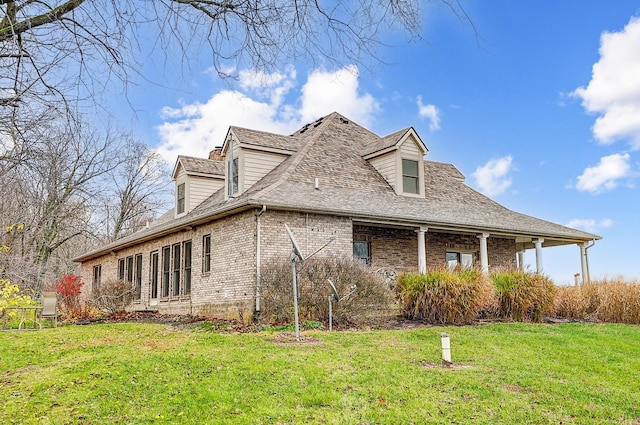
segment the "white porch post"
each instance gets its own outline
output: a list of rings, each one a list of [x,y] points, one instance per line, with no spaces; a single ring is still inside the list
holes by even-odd
[[[519,272],[520,271],[524,271],[524,255],[525,251],[523,250],[521,250],[517,252],[517,258],[518,264],[517,264]]]
[[[481,269],[482,273],[487,274],[489,271],[488,260],[487,239],[490,235],[487,233],[483,233],[477,236],[480,242],[480,261]]]
[[[581,266],[581,270],[582,274],[581,276],[582,280],[581,281],[583,286],[586,282],[587,276],[587,265],[586,248],[588,245],[587,241],[586,243],[578,244],[579,248],[580,246]]]
[[[428,229],[421,226],[416,232],[418,237],[418,272],[423,275],[426,274],[426,251],[425,234]]]
[[[536,272],[540,274],[543,270],[542,249],[542,244],[545,240],[543,238],[539,238],[534,241],[534,242],[536,253]]]

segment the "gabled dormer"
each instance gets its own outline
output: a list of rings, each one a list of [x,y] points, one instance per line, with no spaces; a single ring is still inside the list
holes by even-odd
[[[381,138],[374,142],[367,145],[362,156],[381,174],[398,195],[425,198],[425,182],[423,158],[429,151],[414,129],[410,127]]]
[[[292,136],[284,136],[271,133],[250,130],[238,127],[230,127],[222,147],[222,154],[225,158],[224,166],[226,183],[225,194],[226,199],[237,197],[248,189],[292,154],[299,146],[299,140]]]
[[[175,218],[180,217],[186,214],[197,206],[214,193],[224,186],[224,162],[220,155],[220,149],[211,152],[209,159],[197,158],[185,156],[179,156],[174,167],[173,175],[173,179],[175,183]]]

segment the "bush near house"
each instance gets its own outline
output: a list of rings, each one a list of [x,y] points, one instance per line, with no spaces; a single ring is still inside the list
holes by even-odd
[[[476,319],[480,312],[490,307],[493,303],[493,292],[488,278],[477,269],[458,269],[454,270],[442,269],[433,269],[424,275],[416,274],[406,274],[398,276],[397,280],[398,284],[397,291],[400,303],[407,318],[423,320],[435,324],[467,324]]]
[[[340,296],[347,295],[355,284],[357,290],[353,295],[339,302],[333,302],[333,320],[335,325],[350,326],[366,326],[378,324],[389,319],[395,314],[393,293],[383,277],[360,263],[349,258],[327,257],[310,258],[297,265],[297,274],[299,315],[301,321],[318,321],[324,323],[328,323],[328,297],[332,293],[327,280],[331,279],[335,285]],[[260,321],[265,324],[294,322],[293,302],[292,269],[291,262],[279,260],[263,266],[261,274],[261,294],[262,304]]]
[[[114,314],[126,311],[127,307],[132,303],[135,292],[135,288],[129,283],[119,280],[109,280],[101,283],[99,287],[94,290],[89,304],[96,309],[104,312],[108,314]]]
[[[557,288],[552,312],[555,316],[580,320],[588,320],[615,323],[640,324],[640,283],[633,281],[626,281],[621,276],[613,279],[603,279],[581,286],[563,287]]]
[[[555,288],[551,279],[543,275],[530,272],[513,270],[505,271],[492,272],[491,277],[495,290],[496,302],[494,313],[500,318],[521,321],[533,321],[538,322],[542,320],[544,314],[548,312],[553,305]]]

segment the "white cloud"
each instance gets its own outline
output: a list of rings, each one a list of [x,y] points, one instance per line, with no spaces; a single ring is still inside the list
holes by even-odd
[[[440,112],[438,108],[434,105],[430,104],[424,105],[421,96],[417,96],[417,103],[419,111],[419,116],[422,118],[427,118],[430,122],[429,128],[432,131],[440,129]]]
[[[512,156],[506,156],[504,157],[490,160],[484,165],[477,168],[473,174],[477,186],[481,192],[489,196],[494,196],[502,194],[511,185],[512,181],[508,174],[512,168]]]
[[[582,99],[582,105],[589,112],[600,114],[592,129],[595,138],[602,144],[610,144],[618,140],[628,140],[633,150],[640,148],[640,17],[633,17],[621,32],[606,32],[601,35],[600,60],[592,66],[592,78],[587,87],[579,87],[571,95]]]
[[[598,222],[594,219],[573,219],[568,222],[566,226],[574,228],[582,229],[588,232],[594,232],[601,228],[607,228],[613,226],[613,220],[606,218]]]
[[[602,157],[598,165],[586,168],[583,173],[578,177],[578,181],[576,187],[579,191],[584,191],[596,193],[615,188],[618,180],[629,175],[630,169],[630,155],[627,153],[623,154],[613,154],[608,156]]]
[[[230,125],[240,126],[277,133],[288,134],[307,123],[335,111],[339,112],[365,126],[370,125],[375,114],[379,109],[379,102],[367,93],[360,93],[357,67],[351,66],[334,71],[316,70],[309,74],[294,103],[287,103],[285,97],[296,88],[296,73],[292,67],[281,73],[266,74],[249,70],[239,72],[239,90],[223,90],[215,94],[204,103],[196,102],[190,104],[182,102],[179,107],[164,107],[160,113],[164,121],[157,129],[161,142],[157,150],[171,165],[179,154],[206,158],[209,151],[222,143]]]

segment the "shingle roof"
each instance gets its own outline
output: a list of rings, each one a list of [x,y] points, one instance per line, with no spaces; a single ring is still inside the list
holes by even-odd
[[[224,189],[219,190],[185,216],[158,225],[126,237],[100,250],[104,251],[145,239],[197,222],[202,222],[239,209],[263,205],[273,208],[334,214],[348,216],[360,221],[377,220],[424,226],[434,229],[486,232],[517,236],[543,237],[553,239],[559,244],[600,239],[599,236],[522,214],[508,209],[464,184],[464,177],[452,164],[424,161],[425,179],[425,198],[398,196],[394,190],[363,156],[369,146],[386,144],[405,129],[382,139],[337,113],[333,113],[289,136],[282,136],[231,127],[240,142],[264,146],[295,149],[289,157],[238,197],[225,200]],[[316,177],[320,188],[314,188]],[[266,137],[267,141],[259,141],[260,137]]]
[[[365,144],[362,154],[364,156],[386,149],[393,146],[397,144],[401,139],[412,127],[410,127],[398,131],[386,136],[377,139],[372,142]]]
[[[225,165],[223,161],[206,159],[187,156],[180,155],[177,160],[184,168],[187,173],[196,173],[220,176],[224,177],[225,173]]]
[[[300,148],[302,140],[299,137],[287,136],[266,132],[248,129],[240,127],[231,126],[230,130],[238,139],[242,143],[262,147],[286,150],[293,152]]]

